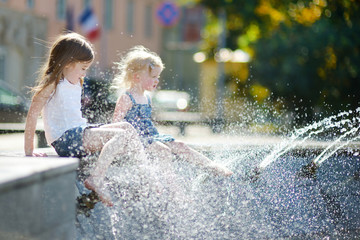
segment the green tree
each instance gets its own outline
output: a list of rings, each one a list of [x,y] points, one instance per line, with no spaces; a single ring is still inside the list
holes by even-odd
[[[335,0],[331,1],[321,0],[306,1],[272,0],[245,1],[225,0],[218,1],[210,0],[198,0],[197,2],[212,10],[210,16],[215,17],[220,8],[224,8],[227,13],[227,25],[228,29],[227,42],[227,47],[234,49],[241,48],[249,52],[253,55],[250,84],[260,84],[266,87],[272,92],[271,96],[274,100],[280,98],[285,99],[286,107],[294,110],[301,109],[299,119],[311,121],[315,112],[319,111],[322,115],[331,114],[335,111],[358,108],[360,98],[360,27],[359,2],[350,0]],[[217,42],[210,44],[205,44],[210,51],[214,51]]]

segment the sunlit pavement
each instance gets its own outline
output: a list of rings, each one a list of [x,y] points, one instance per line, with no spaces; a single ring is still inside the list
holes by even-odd
[[[0,134],[0,152],[15,151],[23,151],[24,147],[24,142],[23,137],[24,139],[24,134],[22,133],[13,133],[11,134]]]
[[[202,149],[206,150],[206,148],[213,147],[219,148],[220,147],[248,148],[255,147],[273,146],[278,145],[287,141],[287,137],[283,136],[264,134],[248,134],[240,128],[236,129],[226,129],[221,133],[213,133],[210,127],[197,125],[190,125],[186,127],[185,136],[181,135],[178,127],[174,126],[157,126],[160,133],[172,135],[177,140],[182,141],[197,149]],[[12,134],[0,134],[0,153],[15,152],[23,152],[24,146],[23,133],[14,133]],[[325,148],[333,141],[326,141],[322,142],[314,141],[307,141],[302,143],[301,143],[299,147],[304,148]],[[355,142],[351,144],[354,147],[360,146],[360,142]],[[36,135],[34,142],[36,148]]]
[[[263,145],[274,144],[278,143],[283,139],[280,137],[266,136],[262,136],[246,135],[239,130],[230,132],[226,131],[223,133],[216,134],[212,132],[211,128],[207,126],[190,125],[186,128],[186,132],[184,136],[181,135],[178,127],[174,126],[158,126],[159,132],[165,134],[169,134],[175,137],[177,140],[185,142],[193,146],[206,145],[221,145],[225,144],[250,145]],[[0,152],[5,153],[3,152],[17,151],[15,152],[23,151],[24,147],[24,133],[13,133],[11,134],[0,134]],[[36,143],[38,139],[34,139],[34,143]]]

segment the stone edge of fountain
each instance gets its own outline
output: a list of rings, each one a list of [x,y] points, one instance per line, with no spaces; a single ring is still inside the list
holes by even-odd
[[[75,188],[76,170],[78,166],[78,159],[74,158],[64,158],[56,157],[40,158],[19,156],[15,153],[7,156],[0,156],[0,211],[2,216],[0,219],[0,239],[51,239],[55,238],[64,239],[73,239],[75,236],[75,214],[76,208],[74,200],[75,198]]]

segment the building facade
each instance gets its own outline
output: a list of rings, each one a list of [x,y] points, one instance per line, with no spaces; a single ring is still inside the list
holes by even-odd
[[[102,78],[106,81],[111,76],[114,63],[119,60],[119,55],[131,47],[140,44],[160,54],[162,41],[162,27],[157,21],[155,16],[156,8],[162,0],[49,0],[0,0],[0,80],[5,81],[24,94],[28,92],[27,86],[32,86],[36,78],[36,73],[46,54],[48,43],[68,29],[86,36],[86,32],[80,22],[80,18],[87,7],[91,7],[99,29],[98,37],[92,40],[96,55],[96,59],[89,74],[93,77]]]

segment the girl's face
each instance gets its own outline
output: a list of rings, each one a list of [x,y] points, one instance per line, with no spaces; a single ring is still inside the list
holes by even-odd
[[[83,78],[86,76],[86,72],[90,66],[91,66],[92,62],[75,62],[77,63],[68,64],[70,65],[66,66],[63,72],[64,77],[71,83],[74,84],[78,84],[82,78]]]
[[[162,71],[162,70],[160,67],[156,66],[150,72],[146,70],[139,73],[141,74],[138,75],[139,79],[139,83],[141,84],[142,89],[146,90],[147,91],[151,91],[155,90],[159,82],[159,78]]]

